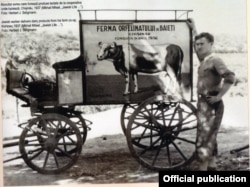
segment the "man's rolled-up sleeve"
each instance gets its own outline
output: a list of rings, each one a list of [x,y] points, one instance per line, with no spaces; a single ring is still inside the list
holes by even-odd
[[[221,76],[224,78],[224,82],[226,83],[233,84],[235,81],[236,80],[235,75],[234,73],[228,70],[229,71],[225,73]]]
[[[224,82],[226,83],[233,84],[235,81],[236,80],[235,73],[228,69],[227,67],[221,59],[219,60],[215,63],[215,67],[218,73],[224,78]]]

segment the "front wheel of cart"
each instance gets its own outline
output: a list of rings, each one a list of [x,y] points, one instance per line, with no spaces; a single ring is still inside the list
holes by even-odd
[[[150,169],[159,171],[161,170],[180,169],[192,160],[195,149],[197,122],[196,109],[192,104],[184,100],[180,101],[175,101],[171,96],[159,95],[148,99],[139,105],[139,107],[135,110],[128,123],[127,132],[127,142],[131,153],[140,164]]]
[[[70,119],[76,126],[79,130],[81,134],[82,140],[82,144],[83,146],[85,142],[87,137],[87,130],[88,128],[84,118],[82,117],[80,112],[76,112],[77,111],[73,112],[69,112],[65,114],[61,114],[63,115]],[[69,150],[68,148],[67,152],[70,154],[71,154],[76,151],[77,151],[77,149],[75,146],[74,148]],[[56,151],[58,152],[56,152],[57,156],[62,156],[65,154],[61,152]]]
[[[79,157],[81,153],[82,147],[82,139],[80,131],[74,123],[66,117],[62,115],[54,113],[47,113],[30,120],[28,125],[24,129],[21,134],[20,139],[19,146],[20,152],[25,162],[29,167],[38,172],[44,174],[54,174],[62,172],[68,169],[75,164]],[[72,149],[76,150],[73,152],[69,152],[67,151]],[[60,152],[61,154],[59,157],[55,152]]]

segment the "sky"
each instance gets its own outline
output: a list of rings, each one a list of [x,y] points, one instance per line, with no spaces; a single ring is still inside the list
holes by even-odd
[[[164,9],[178,10],[182,9],[187,10],[193,10],[188,16],[194,19],[198,32],[204,32],[202,31],[210,32],[214,34],[219,34],[223,33],[225,34],[240,35],[247,36],[247,0],[125,0],[127,1],[121,0],[67,0],[72,2],[75,1],[82,1],[82,6],[79,8],[88,9],[134,9],[132,10],[152,9],[156,10],[159,9],[163,10]],[[74,10],[65,10],[48,10],[38,11],[36,17],[47,18],[70,18],[79,19],[78,11]],[[79,25],[75,23],[68,24],[64,23],[65,28],[74,29],[78,30]],[[15,19],[15,15],[7,16],[1,15],[0,19]],[[0,0],[0,2],[23,2],[23,0],[17,0],[13,1],[9,0]],[[22,15],[24,19],[34,15]],[[53,28],[54,32],[59,30],[62,28]],[[49,0],[52,1],[66,1],[64,0]],[[42,1],[40,0],[29,0],[32,1]],[[17,15],[18,19],[20,19],[20,15]],[[49,1],[41,0],[45,2]]]
[[[247,35],[247,0],[129,0],[125,1],[111,0],[85,0],[83,4],[85,9],[150,9],[175,9],[179,10],[181,9],[190,10],[194,10],[188,15],[195,20],[195,22],[198,32],[204,31],[211,32],[219,34],[222,33]]]

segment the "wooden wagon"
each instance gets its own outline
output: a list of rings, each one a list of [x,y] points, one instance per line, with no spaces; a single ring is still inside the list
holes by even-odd
[[[169,170],[181,168],[191,160],[195,147],[197,121],[196,114],[196,109],[193,104],[193,84],[192,33],[186,22],[188,18],[188,13],[192,10],[79,10],[80,55],[73,60],[55,63],[53,67],[56,73],[56,82],[49,81],[35,80],[31,74],[17,70],[7,69],[6,73],[7,79],[7,92],[27,103],[22,107],[30,107],[32,118],[18,126],[23,129],[18,142],[21,156],[27,165],[40,173],[47,174],[60,173],[74,165],[81,154],[82,148],[87,136],[88,124],[81,111],[76,110],[76,106],[83,105],[123,104],[120,119],[122,129],[126,137],[128,146],[131,153],[139,163],[152,170]],[[171,69],[177,84],[166,85],[172,81],[171,73]],[[120,53],[116,52],[117,45],[122,47]],[[176,66],[170,63],[176,61],[175,58],[179,58]],[[187,151],[183,151],[182,147],[191,147]],[[181,92],[176,91],[173,87],[177,86]],[[173,47],[169,50],[168,46],[178,46],[179,48]],[[180,47],[182,53],[176,53]],[[173,18],[165,18],[171,14]],[[104,13],[110,17],[105,17]]]

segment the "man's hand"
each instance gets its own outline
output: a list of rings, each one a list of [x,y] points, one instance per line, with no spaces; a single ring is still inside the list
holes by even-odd
[[[193,18],[189,18],[188,20],[187,18],[187,23],[188,25],[192,30],[196,28],[195,25],[194,19]]]
[[[194,36],[195,35],[197,34],[197,32],[195,24],[194,19],[190,18],[188,20],[187,18],[187,23],[191,30],[192,30]]]
[[[220,101],[222,98],[218,95],[216,96],[207,96],[207,99],[208,103],[213,104]]]

